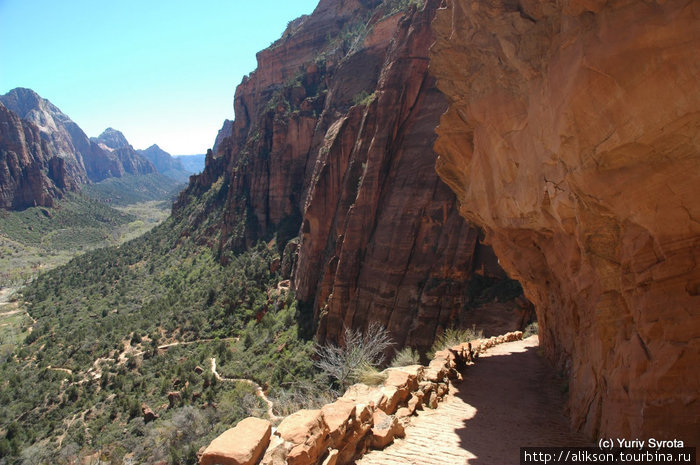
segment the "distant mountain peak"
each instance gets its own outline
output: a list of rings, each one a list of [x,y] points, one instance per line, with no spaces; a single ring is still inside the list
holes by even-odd
[[[32,89],[20,87],[16,87],[0,97],[0,102],[8,109],[12,111],[16,114],[23,120],[29,121],[37,126],[44,133],[51,133],[56,131],[58,126],[72,123],[72,120],[48,100],[42,97]]]
[[[185,169],[181,161],[162,149],[156,143],[146,149],[142,150],[137,150],[136,152],[143,156],[155,165],[156,169],[162,174],[176,180],[186,183],[191,173]]]
[[[5,97],[8,98],[20,99],[28,102],[32,101],[37,102],[44,99],[32,89],[22,87],[18,87],[8,91],[5,95]]]
[[[108,126],[97,138],[90,138],[100,144],[102,144],[111,149],[117,149],[130,146],[128,141],[122,132]]]
[[[154,144],[143,150],[138,150],[136,151],[142,154],[146,153],[154,155],[171,157],[171,154],[170,154],[161,148],[156,144]]]

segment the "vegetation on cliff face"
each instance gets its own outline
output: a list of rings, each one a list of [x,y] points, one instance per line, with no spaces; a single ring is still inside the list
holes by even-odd
[[[406,286],[383,289],[367,287],[365,294],[397,303],[392,293],[410,297],[400,317],[421,324],[434,321],[431,331],[413,328],[429,344],[436,329],[434,308],[469,309],[500,277],[466,283],[475,266],[488,269],[477,235],[454,211],[455,199],[433,173],[429,180],[431,132],[443,105],[426,73],[426,58],[412,55],[417,47],[427,54],[429,15],[416,16],[415,1],[378,2],[370,0],[327,6],[326,18],[308,18],[294,33],[258,55],[262,67],[238,87],[235,104],[238,119],[218,153],[208,152],[206,169],[181,193],[170,219],[145,235],[123,245],[86,253],[59,269],[41,275],[24,290],[27,311],[37,321],[15,341],[15,352],[5,352],[0,362],[0,448],[8,463],[63,463],[98,452],[102,461],[193,463],[196,450],[233,423],[249,414],[264,415],[264,408],[247,385],[217,379],[212,358],[223,378],[246,378],[266,387],[279,402],[278,413],[289,413],[298,403],[321,397],[316,386],[329,383],[313,366],[312,320],[316,309],[300,305],[286,280],[299,262],[295,259],[301,247],[317,247],[305,265],[309,276],[306,303],[312,302],[318,286],[321,304],[329,298],[337,270],[339,289],[368,269],[363,278],[370,283],[396,281]],[[341,247],[346,254],[385,264],[384,250],[396,260],[383,267],[360,269],[361,259],[322,274],[326,262],[338,266]],[[304,50],[291,48],[281,71],[270,56],[291,41]],[[317,227],[320,219],[329,223],[310,240],[304,215]],[[378,83],[386,64],[393,76],[379,92]],[[368,315],[358,315],[353,329],[363,329]],[[412,16],[404,22],[396,13],[408,8]],[[329,21],[336,5],[344,20]],[[381,226],[380,238],[361,237]],[[372,215],[351,214],[353,208],[372,210]],[[407,241],[396,245],[396,227]],[[399,64],[415,74],[407,80]],[[397,320],[393,326],[403,331],[409,326]],[[412,270],[408,280],[395,270]],[[340,206],[338,212],[324,209],[326,204]],[[306,58],[294,63],[297,52]],[[422,182],[410,183],[419,174]],[[324,28],[321,33],[308,24]]]

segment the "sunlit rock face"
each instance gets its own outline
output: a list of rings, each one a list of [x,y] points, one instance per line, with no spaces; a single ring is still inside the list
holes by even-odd
[[[450,98],[450,108],[441,119],[436,146],[439,174],[459,196],[462,215],[483,228],[503,267],[523,284],[526,294],[536,304],[541,340],[547,354],[569,374],[570,407],[573,424],[592,436],[677,438],[695,442],[700,436],[700,266],[700,3],[693,1],[556,1],[446,0],[433,25],[438,38],[431,55],[431,71],[437,76],[439,88]]]
[[[204,192],[217,189],[223,204],[219,246],[222,256],[274,237],[281,249],[291,238],[295,265],[291,282],[302,313],[320,342],[341,341],[344,328],[363,329],[374,321],[388,328],[398,347],[406,345],[430,347],[436,334],[449,327],[477,325],[493,335],[519,328],[529,317],[526,310],[489,299],[487,312],[477,308],[474,275],[506,280],[491,249],[480,244],[479,233],[459,215],[456,197],[435,173],[434,130],[448,104],[428,73],[428,52],[434,38],[430,25],[440,1],[432,0],[419,7],[399,7],[401,2],[323,0],[312,15],[291,22],[280,40],[258,54],[258,68],[237,87],[234,102],[236,121],[225,123],[203,173],[195,177],[176,207],[176,214],[183,202],[199,200]]]
[[[55,198],[60,198],[66,191],[75,190],[76,186],[66,171],[65,160],[55,156],[48,143],[41,136],[39,128],[30,122],[21,120],[16,114],[0,104],[0,209],[23,209],[35,206],[53,206]]]
[[[121,166],[124,173],[136,175],[143,174],[149,174],[157,172],[155,165],[145,156],[134,149],[123,134],[119,131],[112,128],[108,128],[99,136],[95,138],[91,138],[91,142],[95,143],[102,149],[116,158]]]
[[[155,173],[155,167],[147,160],[136,153],[118,131],[113,131],[115,136],[120,136],[127,145],[116,150],[96,140],[91,141],[78,125],[53,104],[28,88],[15,88],[0,97],[0,104],[3,108],[0,127],[0,148],[7,155],[0,159],[0,199],[0,205],[4,208],[24,208],[36,205],[49,206],[67,190],[75,190],[79,185],[103,180],[110,177],[120,177],[127,173],[134,174]],[[118,137],[112,140],[115,145],[119,141]]]
[[[313,303],[319,325],[317,335],[322,342],[340,340],[344,328],[364,328],[373,320],[387,327],[399,345],[429,347],[438,331],[464,322],[470,278],[483,264],[477,255],[480,250],[491,259],[493,269],[498,268],[495,258],[480,245],[477,230],[469,226],[458,214],[456,198],[434,172],[435,155],[432,150],[434,129],[446,107],[446,101],[427,72],[429,46],[435,40],[429,26],[438,2],[428,2],[424,10],[412,12],[401,19],[399,14],[374,27],[365,39],[366,48],[352,60],[342,63],[335,93],[343,92],[345,77],[366,73],[366,63],[377,63],[373,99],[365,105],[356,105],[328,128],[318,153],[305,206],[296,283],[299,298]]]

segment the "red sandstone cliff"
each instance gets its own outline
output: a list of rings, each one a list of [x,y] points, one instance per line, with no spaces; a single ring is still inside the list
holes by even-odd
[[[521,282],[537,309],[541,340],[550,358],[557,360],[570,376],[570,404],[573,424],[593,436],[676,438],[692,442],[700,438],[700,378],[697,374],[700,359],[700,3],[693,1],[564,1],[446,0],[433,25],[439,37],[431,57],[431,67],[451,105],[440,124],[436,146],[439,174],[458,195],[464,217],[483,227],[504,268]]]
[[[55,198],[59,198],[65,190],[74,190],[76,186],[67,174],[64,160],[55,156],[46,141],[41,137],[39,129],[31,123],[21,121],[17,115],[0,104],[0,208],[21,209],[33,206],[52,206]]]
[[[93,182],[98,182],[110,177],[120,177],[127,173],[135,175],[153,173],[157,170],[147,159],[140,155],[129,145],[114,150],[108,147],[100,147],[97,142],[91,141],[78,125],[51,103],[30,89],[17,88],[0,97],[0,105],[3,111],[0,129],[0,140],[2,144],[3,156],[0,160],[2,171],[0,179],[0,208],[24,208],[36,205],[48,206],[67,189],[74,190],[78,185]]]
[[[208,154],[206,168],[182,195],[177,208],[200,195],[224,198],[220,248],[223,254],[275,236],[280,246],[300,234],[286,252],[296,249],[296,264],[293,283],[303,313],[316,324],[319,341],[339,339],[344,326],[363,328],[372,320],[386,325],[400,345],[430,346],[437,331],[453,325],[468,326],[484,319],[474,300],[480,290],[473,278],[476,273],[499,278],[505,277],[490,249],[479,244],[479,234],[458,215],[456,198],[435,174],[435,155],[432,149],[435,127],[447,103],[427,73],[428,51],[433,38],[429,25],[439,2],[427,1],[425,8],[398,8],[399,2],[335,1],[323,0],[312,15],[293,21],[278,42],[258,54],[258,69],[242,81],[235,94],[236,121],[225,124],[217,140],[217,152]],[[500,331],[514,329],[527,317],[507,305],[486,330]],[[191,222],[209,221],[201,212]]]

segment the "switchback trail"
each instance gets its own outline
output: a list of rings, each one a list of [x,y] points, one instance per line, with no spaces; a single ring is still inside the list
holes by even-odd
[[[591,446],[581,435],[571,432],[568,421],[564,415],[565,401],[562,382],[547,362],[537,355],[538,338],[533,336],[524,340],[497,345],[481,355],[476,364],[467,368],[463,382],[451,388],[451,392],[436,410],[427,409],[411,419],[411,425],[406,428],[406,438],[397,440],[382,451],[372,451],[357,461],[357,465],[512,465],[520,463],[518,448],[528,446]]]
[[[36,324],[37,320],[32,317],[25,309],[20,309],[17,301],[13,299],[14,295],[21,289],[20,287],[0,288],[0,318],[5,318],[20,313],[24,314],[32,321],[32,325]],[[30,334],[33,330],[33,326],[29,326],[28,331]],[[7,326],[7,324],[3,324],[3,326]]]
[[[270,421],[274,422],[283,418],[275,415],[273,411],[274,404],[266,395],[261,386],[252,380],[244,378],[223,378],[218,372],[216,366],[216,359],[212,357],[211,360],[211,371],[218,381],[233,382],[241,382],[246,383],[254,387],[256,391],[256,395],[262,399],[267,404],[267,411]]]

